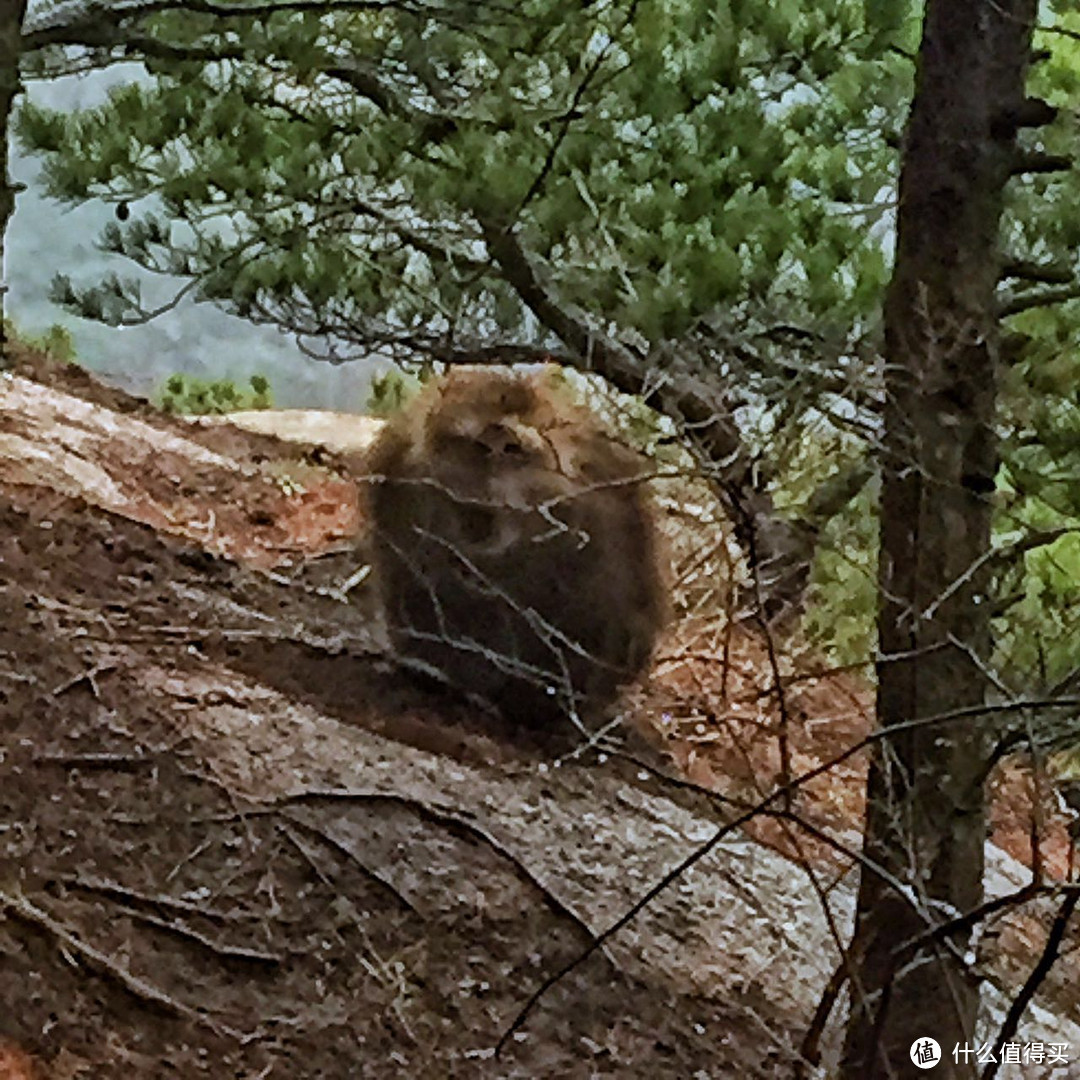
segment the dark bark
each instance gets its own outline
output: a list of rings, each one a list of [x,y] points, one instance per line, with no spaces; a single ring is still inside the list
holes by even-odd
[[[999,230],[1004,188],[1015,161],[1015,117],[1022,106],[1036,0],[932,0],[928,5],[901,175],[897,264],[886,302],[887,393],[882,481],[879,633],[883,661],[878,668],[878,719],[885,727],[981,704],[987,687],[979,659],[987,655],[989,640],[984,568],[990,541],[990,501],[998,457],[993,432],[997,338],[995,287],[1001,267]],[[988,742],[985,732],[969,721],[909,729],[881,742],[869,778],[865,853],[924,897],[924,917],[875,875],[863,875],[858,901],[859,991],[852,1002],[842,1075],[848,1080],[910,1075],[910,1045],[921,1036],[933,1036],[944,1050],[936,1077],[971,1077],[975,1066],[952,1061],[953,1045],[973,1041],[979,984],[965,963],[966,935],[899,952],[904,942],[980,903],[986,830],[982,784]]]
[[[28,0],[0,0],[0,370],[5,366],[3,351],[6,344],[6,330],[4,324],[7,281],[6,248],[4,240],[8,224],[14,212],[17,189],[9,174],[9,134],[10,120],[15,100],[21,90],[18,63],[21,45],[21,30]]]

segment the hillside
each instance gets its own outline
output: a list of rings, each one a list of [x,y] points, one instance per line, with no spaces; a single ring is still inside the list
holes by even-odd
[[[797,775],[829,761],[866,737],[872,696],[854,676],[815,674],[810,658],[783,657],[776,672],[764,642],[704,605],[679,621],[648,679],[632,690],[624,740],[553,762],[542,745],[523,745],[488,718],[420,687],[386,655],[366,568],[362,494],[364,435],[336,439],[337,450],[304,441],[319,425],[278,435],[169,417],[79,371],[25,352],[0,380],[0,830],[0,1077],[261,1077],[792,1077],[806,1030],[849,930],[862,788],[861,754],[804,787],[788,813],[765,815],[732,832],[542,998],[496,1058],[495,1047],[537,989],[746,806],[767,796],[785,767]],[[1058,879],[1068,871],[1066,824],[1050,801],[1032,810],[1026,773],[1015,765],[997,778],[990,893],[1003,896],[1027,881],[1033,818],[1039,823],[1043,872]],[[992,1022],[1035,962],[1046,931],[1045,907],[1000,915],[978,961],[1001,993],[990,1001]],[[1027,1035],[1080,1047],[1080,1000],[1071,955],[1051,974]],[[683,592],[706,588],[692,561],[715,533],[681,490],[659,495]],[[836,1043],[836,1016],[821,1039],[825,1062]]]

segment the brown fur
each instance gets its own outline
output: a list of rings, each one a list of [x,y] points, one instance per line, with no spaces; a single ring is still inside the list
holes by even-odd
[[[547,373],[519,375],[500,368],[457,368],[433,383],[384,428],[372,454],[372,473],[384,478],[371,487],[375,569],[393,645],[400,655],[434,667],[455,686],[491,701],[514,723],[541,730],[564,721],[572,706],[580,717],[595,716],[614,701],[620,686],[644,670],[667,612],[667,593],[659,565],[653,515],[642,484],[625,481],[648,472],[646,459],[615,441],[590,413],[566,400]]]

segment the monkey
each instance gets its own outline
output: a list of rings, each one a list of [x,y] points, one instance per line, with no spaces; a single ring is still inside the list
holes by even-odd
[[[621,687],[645,670],[669,610],[654,513],[641,479],[649,471],[647,459],[615,438],[590,411],[574,403],[550,367],[536,373],[469,365],[449,368],[385,425],[372,450],[368,497],[374,576],[393,651],[454,686],[489,703],[514,726],[538,733],[567,731],[567,719],[582,724],[602,715],[616,700]]]

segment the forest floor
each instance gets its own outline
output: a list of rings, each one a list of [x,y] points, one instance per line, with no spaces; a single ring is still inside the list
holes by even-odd
[[[858,846],[865,764],[860,752],[801,789],[790,816],[761,816],[719,845],[610,941],[549,990],[496,1057],[494,1048],[544,978],[570,961],[739,807],[759,802],[779,781],[837,757],[868,735],[873,696],[858,672],[820,673],[807,650],[784,652],[701,602],[714,583],[691,559],[715,537],[677,491],[660,500],[687,613],[662,646],[652,673],[629,692],[625,743],[555,763],[475,712],[418,687],[386,657],[366,567],[362,485],[364,433],[337,451],[238,428],[171,417],[72,368],[26,352],[0,386],[0,1080],[91,1078],[607,1077],[793,1077],[805,1030],[850,924],[853,869],[842,849]],[[993,779],[990,894],[1021,887],[1034,860],[1045,880],[1064,880],[1070,864],[1066,818],[1020,762]],[[1034,904],[1001,914],[979,959],[1004,994],[1023,981],[1046,937],[1047,907]],[[1073,939],[1042,990],[1039,1037],[1052,1042],[1047,1020],[1080,1021]]]

